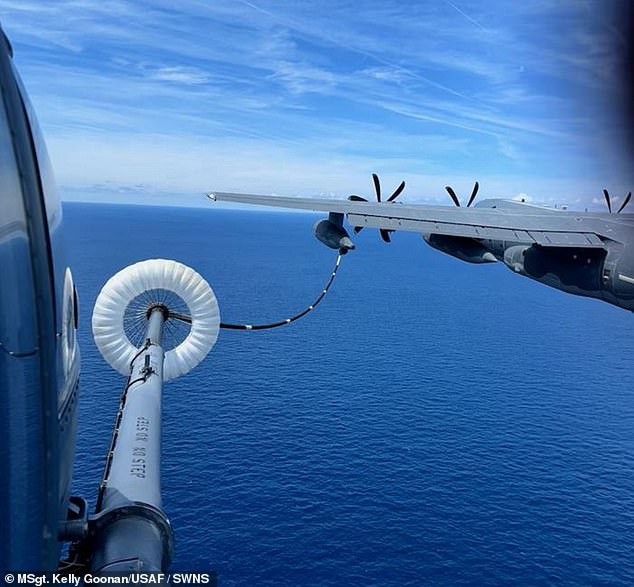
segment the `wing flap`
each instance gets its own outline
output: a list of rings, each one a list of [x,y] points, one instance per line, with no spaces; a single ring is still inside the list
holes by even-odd
[[[604,248],[603,242],[593,233],[550,231],[529,231],[492,227],[427,221],[385,217],[378,217],[349,213],[348,218],[351,225],[375,228],[384,228],[405,231],[480,239],[524,243],[533,243],[550,247]]]
[[[543,246],[570,247],[592,248],[603,247],[603,242],[594,233],[572,232],[559,232],[537,231],[531,231],[529,234],[535,242]]]

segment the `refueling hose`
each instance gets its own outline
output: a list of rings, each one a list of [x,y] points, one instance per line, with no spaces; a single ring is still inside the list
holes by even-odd
[[[319,295],[314,302],[302,311],[291,317],[281,321],[271,323],[259,324],[246,324],[220,323],[220,328],[234,330],[258,330],[271,329],[289,324],[304,316],[314,309],[322,300],[330,289],[341,263],[342,253],[340,252],[337,257],[335,265],[328,281]],[[183,322],[191,323],[191,318],[181,314],[170,312],[169,317],[179,320]]]
[[[250,325],[252,324],[238,324],[220,323],[220,328],[235,330],[258,330],[271,329],[289,324],[297,320],[310,312],[322,301],[332,284],[336,275],[341,262],[342,254],[339,252],[336,262],[329,279],[322,291],[313,303],[299,313],[285,320],[273,323]]]

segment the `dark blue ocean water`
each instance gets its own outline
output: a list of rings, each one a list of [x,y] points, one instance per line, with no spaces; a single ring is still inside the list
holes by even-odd
[[[250,332],[222,331],[212,353],[192,373],[165,385],[163,430],[163,505],[173,524],[176,538],[175,571],[218,571],[221,586],[618,585],[634,585],[634,384],[632,374],[634,316],[601,302],[569,296],[513,274],[502,266],[470,266],[428,248],[417,235],[395,233],[392,246],[387,246],[369,229],[357,237],[358,249],[344,258],[336,283],[320,307],[295,324],[272,331]],[[172,258],[196,268],[215,289],[224,322],[256,322],[282,319],[314,300],[328,276],[336,256],[313,238],[311,215],[75,204],[65,206],[70,249],[81,304],[82,388],[75,491],[94,502],[123,380],[100,357],[90,335],[90,316],[97,293],[108,278],[126,265],[147,258]]]

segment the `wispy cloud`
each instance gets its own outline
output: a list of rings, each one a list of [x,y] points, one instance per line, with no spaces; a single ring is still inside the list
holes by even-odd
[[[333,88],[337,82],[337,76],[328,70],[300,63],[295,63],[287,61],[279,61],[274,65],[275,71],[270,77],[270,79],[281,81],[292,94],[301,94],[306,92],[325,93]]]
[[[182,83],[188,85],[204,84],[210,81],[210,76],[204,72],[191,67],[177,66],[164,66],[148,73],[148,77],[153,80]]]
[[[450,0],[443,0],[444,2],[465,18],[476,27],[485,33],[489,31],[477,20],[468,14],[455,3]]]
[[[454,177],[469,189],[476,178],[507,195],[542,190],[544,198],[572,191],[590,199],[602,183],[624,189],[633,177],[615,147],[620,122],[607,111],[616,98],[612,84],[619,66],[614,47],[621,25],[600,0],[520,3],[450,0],[434,3],[384,1],[359,4],[350,0],[326,0],[318,4],[288,2],[222,1],[211,3],[195,1],[67,0],[0,0],[0,16],[14,46],[16,59],[49,140],[62,187],[127,185],[158,192],[225,188],[295,193],[360,191],[357,182],[372,171],[385,171],[395,182],[404,177],[419,194],[432,194]],[[135,199],[138,188],[125,193]]]

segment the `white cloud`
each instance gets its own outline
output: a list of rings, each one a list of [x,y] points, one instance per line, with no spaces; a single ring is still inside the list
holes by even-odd
[[[287,61],[280,61],[275,64],[275,72],[269,77],[283,83],[292,94],[299,94],[310,92],[325,93],[336,85],[336,77],[333,73],[323,69],[300,63],[295,63]]]
[[[160,81],[164,81],[182,83],[188,85],[204,84],[210,81],[210,77],[204,72],[191,67],[177,66],[166,67],[166,66],[153,71],[148,74],[149,79]]]

